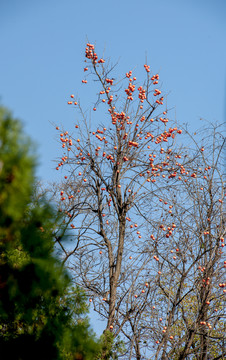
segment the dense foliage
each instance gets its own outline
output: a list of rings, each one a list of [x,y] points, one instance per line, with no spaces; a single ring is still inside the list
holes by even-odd
[[[24,136],[21,123],[13,118],[7,110],[1,107],[0,112],[0,349],[1,359],[54,359],[93,359],[94,354],[99,348],[85,316],[87,310],[86,299],[83,292],[76,287],[71,288],[69,276],[54,255],[54,244],[52,235],[56,230],[58,222],[58,217],[44,199],[34,200],[34,179],[35,160],[30,141]]]

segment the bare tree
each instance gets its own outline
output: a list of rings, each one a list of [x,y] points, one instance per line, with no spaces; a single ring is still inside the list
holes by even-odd
[[[223,271],[226,263],[222,258],[224,246],[225,228],[225,213],[223,208],[224,188],[224,179],[222,159],[225,139],[222,135],[222,127],[210,126],[199,132],[198,140],[188,134],[191,141],[187,149],[183,146],[183,156],[187,158],[186,171],[182,166],[168,192],[162,189],[160,194],[162,203],[170,203],[172,207],[171,212],[164,211],[164,222],[160,226],[163,232],[172,216],[176,225],[175,231],[169,236],[165,235],[156,237],[156,255],[159,260],[156,271],[161,267],[161,273],[158,280],[158,290],[154,297],[156,304],[155,315],[152,311],[152,321],[148,320],[144,324],[146,338],[151,339],[155,333],[157,346],[154,357],[156,359],[223,359],[225,355],[225,308]]]
[[[122,334],[127,348],[122,358],[143,359],[153,356],[157,359],[208,359],[211,348],[221,347],[216,356],[220,356],[225,350],[221,322],[223,310],[222,303],[222,289],[224,285],[217,286],[222,272],[223,229],[224,223],[222,203],[223,199],[223,181],[219,165],[223,143],[216,128],[211,132],[210,137],[215,142],[206,151],[192,138],[192,145],[179,146],[177,138],[182,132],[167,116],[169,111],[164,103],[164,98],[157,87],[159,74],[151,75],[149,66],[145,64],[146,80],[140,85],[130,70],[121,81],[113,79],[114,67],[105,66],[105,60],[97,57],[93,44],[87,44],[85,74],[93,75],[99,87],[96,103],[93,108],[95,119],[99,111],[104,122],[90,122],[78,99],[72,95],[68,104],[75,107],[79,113],[79,123],[75,124],[76,134],[69,135],[67,129],[61,129],[60,140],[65,152],[57,167],[68,171],[63,184],[55,188],[60,196],[61,210],[66,216],[65,221],[71,228],[67,244],[55,236],[64,256],[64,261],[71,270],[76,283],[85,289],[94,308],[106,322],[106,328],[116,336]],[[106,113],[101,109],[107,106]],[[103,354],[102,359],[108,358]]]

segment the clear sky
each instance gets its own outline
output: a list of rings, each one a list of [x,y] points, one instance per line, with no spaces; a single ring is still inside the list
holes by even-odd
[[[119,75],[135,67],[138,74],[143,72],[143,64],[147,61],[154,73],[159,72],[163,89],[169,93],[167,106],[176,108],[174,114],[179,122],[188,123],[194,128],[201,125],[199,119],[203,118],[213,122],[217,121],[222,122],[225,115],[226,63],[226,0],[116,0],[112,1],[94,0],[81,1],[71,0],[0,0],[0,103],[10,108],[14,115],[24,121],[26,131],[38,145],[38,152],[40,156],[38,174],[41,178],[51,180],[56,174],[53,160],[59,155],[55,129],[51,123],[62,124],[67,128],[74,120],[74,112],[66,106],[70,93],[78,93],[83,100],[83,104],[88,106],[90,97],[87,98],[81,83],[85,44],[87,40],[94,42],[99,53],[105,51],[106,57],[111,57],[113,63],[119,60]]]
[[[226,70],[226,0],[116,0],[112,1],[94,0],[0,0],[0,103],[12,110],[14,116],[24,121],[26,131],[38,145],[39,161],[38,176],[44,180],[53,180],[56,175],[54,159],[59,155],[59,146],[56,140],[56,130],[52,123],[70,127],[74,123],[75,113],[67,104],[71,93],[79,94],[85,107],[92,106],[92,101],[89,95],[92,88],[92,82],[85,91],[82,84],[84,51],[87,40],[96,45],[97,52],[102,54],[104,50],[107,57],[111,57],[113,63],[119,60],[118,73],[120,77],[134,67],[138,76],[144,73],[143,64],[147,61],[154,73],[159,72],[163,90],[169,93],[167,106],[175,108],[173,116],[181,123],[189,123],[193,130],[201,126],[200,117],[213,122],[225,122]]]

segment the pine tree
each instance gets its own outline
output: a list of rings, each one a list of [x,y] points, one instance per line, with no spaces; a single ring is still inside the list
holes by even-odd
[[[85,317],[87,310],[85,295],[77,288],[71,288],[68,274],[54,255],[54,243],[52,234],[56,230],[58,222],[57,216],[44,199],[33,201],[35,179],[34,174],[36,161],[30,140],[24,136],[20,121],[13,119],[10,113],[1,106],[0,111],[0,347],[1,359],[49,359],[92,359],[99,347]]]

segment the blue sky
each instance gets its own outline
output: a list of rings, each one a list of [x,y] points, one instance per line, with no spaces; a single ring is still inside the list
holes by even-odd
[[[70,129],[74,123],[75,111],[66,104],[71,93],[79,94],[85,107],[92,106],[95,97],[92,97],[92,82],[85,90],[81,83],[83,72],[84,51],[87,40],[96,44],[97,53],[105,51],[106,57],[110,57],[113,64],[119,60],[117,73],[119,77],[134,67],[138,78],[144,75],[143,64],[147,61],[154,74],[159,71],[162,87],[168,94],[168,106],[174,108],[172,116],[182,123],[188,123],[193,130],[201,126],[200,117],[213,122],[221,122],[225,121],[226,71],[226,48],[225,44],[226,32],[226,0],[116,0],[112,1],[94,0],[81,1],[71,0],[41,0],[37,1],[27,0],[0,0],[0,103],[12,110],[14,116],[24,121],[26,131],[38,146],[39,164],[37,174],[44,181],[52,181],[56,175],[54,159],[60,155],[54,124],[62,124],[66,129]]]
[[[39,160],[38,177],[50,180],[56,175],[54,160],[59,153],[55,130],[51,123],[62,124],[67,128],[74,120],[75,113],[66,105],[70,93],[79,93],[85,106],[91,105],[81,84],[83,73],[84,48],[87,40],[94,42],[99,53],[105,52],[106,56],[111,58],[113,63],[119,60],[118,76],[135,67],[138,75],[143,73],[143,64],[147,61],[154,73],[159,72],[163,89],[169,93],[168,106],[175,108],[174,114],[179,122],[188,123],[194,128],[200,125],[200,118],[222,122],[225,115],[226,53],[225,41],[226,33],[226,2],[222,0],[164,0],[160,1],[146,0],[103,1],[49,0],[0,0],[0,46],[1,50],[0,65],[0,103],[10,108],[15,116],[23,120],[26,131],[38,145]],[[93,88],[90,84],[89,92]]]

